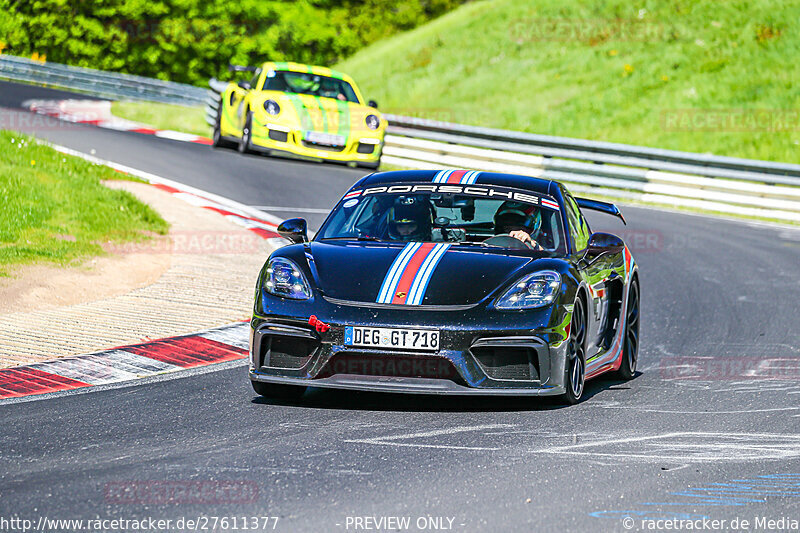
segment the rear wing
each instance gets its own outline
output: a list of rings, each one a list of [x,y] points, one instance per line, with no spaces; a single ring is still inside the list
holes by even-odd
[[[618,217],[622,220],[623,224],[627,225],[623,215],[619,209],[615,204],[594,200],[582,198],[575,198],[576,202],[580,208],[598,211]]]

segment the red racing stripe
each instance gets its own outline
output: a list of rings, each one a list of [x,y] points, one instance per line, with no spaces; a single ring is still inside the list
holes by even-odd
[[[420,267],[427,256],[436,245],[433,243],[424,243],[413,255],[402,274],[397,286],[397,288],[392,300],[392,304],[405,304],[412,283]],[[398,297],[397,294],[402,294],[402,297]]]
[[[124,347],[125,351],[185,368],[189,368],[227,361],[241,359],[247,356],[247,351],[242,349],[199,336],[188,336],[162,340],[133,346]]]
[[[448,178],[447,183],[454,184],[458,184],[467,172],[466,170],[457,170],[452,172]]]
[[[35,369],[22,367],[22,368],[0,370],[0,398],[8,398],[40,394],[89,386],[91,384]]]

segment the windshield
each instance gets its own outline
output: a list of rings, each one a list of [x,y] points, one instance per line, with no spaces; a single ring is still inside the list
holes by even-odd
[[[348,193],[327,219],[317,235],[316,240],[348,239],[409,242],[444,242],[493,246],[521,249],[516,239],[495,238],[500,235],[507,236],[513,232],[524,231],[546,251],[562,255],[566,249],[558,210],[539,206],[539,197],[527,192],[513,193],[511,189],[492,188],[500,197],[486,198],[479,195],[435,192],[419,192],[418,189],[438,189],[430,185],[412,186],[406,184],[376,188],[386,190],[414,191],[414,194],[394,194],[386,192],[360,196],[375,189]],[[518,201],[519,196],[530,201]],[[473,187],[467,189],[487,191]]]
[[[340,79],[306,73],[289,71],[268,71],[263,90],[271,90],[291,93],[304,94],[336,99],[356,103],[360,103],[353,88],[350,84]]]

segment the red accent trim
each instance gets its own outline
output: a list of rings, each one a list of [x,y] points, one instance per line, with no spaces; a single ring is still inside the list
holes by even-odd
[[[414,254],[407,265],[401,276],[396,288],[395,293],[392,297],[392,304],[405,304],[411,286],[416,275],[422,264],[427,256],[436,245],[433,243],[424,243]],[[405,293],[402,297],[398,297],[396,293]]]
[[[7,398],[41,394],[90,386],[91,384],[32,368],[23,367],[0,370],[0,398]]]
[[[447,183],[452,184],[458,184],[467,172],[466,170],[457,170],[452,172],[448,178]]]
[[[315,327],[316,331],[320,333],[325,333],[330,329],[330,325],[324,322],[319,320],[314,314],[309,317],[309,325]]]
[[[211,139],[202,137],[198,137],[197,139],[190,141],[190,142],[198,144],[208,145],[212,145],[213,143]]]
[[[161,340],[138,345],[124,347],[126,351],[171,364],[187,368],[240,359],[246,357],[248,351],[199,336],[188,336]]]
[[[589,374],[586,375],[584,379],[587,381],[599,375],[616,369],[614,367],[614,362],[610,362],[596,369]]]

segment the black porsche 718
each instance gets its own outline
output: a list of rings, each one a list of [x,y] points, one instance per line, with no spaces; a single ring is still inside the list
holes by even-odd
[[[300,396],[308,386],[411,393],[478,395],[560,395],[570,404],[582,398],[585,380],[610,371],[627,380],[635,374],[639,333],[639,287],[637,266],[621,238],[607,233],[592,233],[580,209],[593,209],[623,218],[614,204],[572,197],[561,183],[522,176],[461,170],[377,172],[361,179],[341,199],[310,243],[304,219],[290,219],[279,226],[279,233],[295,243],[274,251],[259,274],[252,322],[250,379],[257,394],[276,397]]]

